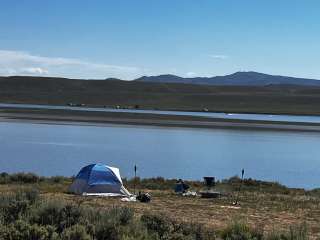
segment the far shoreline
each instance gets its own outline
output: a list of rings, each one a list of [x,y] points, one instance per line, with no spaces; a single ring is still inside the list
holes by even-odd
[[[100,126],[113,124],[120,125],[153,126],[183,128],[199,128],[212,129],[216,128],[231,129],[254,130],[265,130],[288,131],[297,131],[320,132],[320,124],[316,123],[294,122],[276,121],[254,120],[227,119],[196,116],[166,115],[151,113],[139,113],[117,112],[99,112],[81,111],[49,109],[0,108],[0,122],[25,122],[49,124],[63,124],[86,125],[95,125]]]

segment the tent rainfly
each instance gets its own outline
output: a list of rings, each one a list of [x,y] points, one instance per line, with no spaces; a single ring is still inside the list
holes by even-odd
[[[132,195],[128,191],[123,185],[120,175],[119,169],[117,168],[101,164],[92,164],[82,168],[71,185],[69,191],[76,194],[88,195],[105,196],[123,196],[128,197]]]

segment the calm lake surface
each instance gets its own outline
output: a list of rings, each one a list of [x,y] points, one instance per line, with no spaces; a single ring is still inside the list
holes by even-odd
[[[80,168],[87,164],[99,162],[119,167],[123,177],[132,177],[134,164],[138,165],[138,176],[143,177],[151,177],[162,176],[168,178],[200,179],[206,175],[215,176],[219,179],[230,177],[240,173],[243,167],[246,171],[246,177],[276,181],[292,187],[298,187],[311,188],[320,187],[320,149],[319,145],[320,133],[304,132],[245,130],[171,128],[144,126],[107,125],[101,126],[21,123],[17,122],[0,122],[0,171],[13,172],[26,171],[48,176],[53,175],[62,175],[69,176],[77,174]]]

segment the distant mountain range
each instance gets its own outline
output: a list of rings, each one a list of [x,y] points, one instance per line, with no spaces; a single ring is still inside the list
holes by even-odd
[[[168,75],[148,76],[144,76],[134,80],[135,81],[149,82],[168,83],[177,83],[192,84],[209,85],[236,86],[257,86],[280,85],[291,85],[314,86],[320,86],[320,80],[282,76],[272,75],[250,71],[248,72],[238,72],[228,75],[223,76],[207,77],[201,77],[185,78],[174,75],[166,74]]]
[[[0,103],[20,103],[81,106],[83,105],[97,107],[112,107],[150,109],[194,111],[202,111],[206,109],[213,112],[246,113],[291,114],[313,114],[320,115],[320,81],[315,80],[273,76],[249,72],[251,73],[236,73],[228,76],[211,78],[182,78],[170,75],[146,77],[131,81],[124,81],[116,79],[100,80],[88,80],[46,77],[19,76],[5,77],[0,77]]]

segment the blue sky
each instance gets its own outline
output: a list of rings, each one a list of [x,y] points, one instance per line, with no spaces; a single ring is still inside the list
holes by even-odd
[[[316,0],[301,1],[293,0],[171,0],[116,0],[112,1],[102,0],[1,0],[0,5],[0,75],[29,75],[58,76],[80,78],[98,78],[117,77],[125,79],[132,79],[142,75],[173,74],[184,76],[211,76],[228,74],[238,71],[255,71],[267,73],[320,79],[320,1]]]

